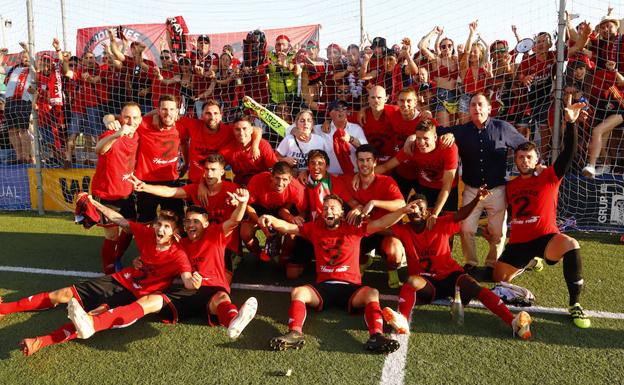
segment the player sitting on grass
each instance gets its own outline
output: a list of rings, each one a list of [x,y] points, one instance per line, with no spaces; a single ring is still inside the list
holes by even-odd
[[[569,95],[564,112],[566,126],[563,141],[565,146],[554,163],[538,175],[534,175],[539,158],[535,143],[527,142],[517,147],[515,151],[515,160],[520,176],[507,184],[506,196],[511,208],[511,233],[509,241],[495,267],[493,277],[495,281],[509,282],[529,265],[535,256],[543,257],[547,265],[553,265],[563,258],[563,273],[569,295],[569,311],[575,325],[580,328],[589,328],[591,324],[579,302],[584,281],[582,277],[582,265],[579,242],[573,238],[561,233],[556,223],[559,187],[565,174],[573,162],[577,149],[577,128],[574,123],[583,111],[584,103],[571,104],[571,95]]]
[[[313,245],[316,258],[316,283],[294,288],[291,293],[291,303],[289,311],[288,333],[270,340],[270,346],[273,350],[298,349],[304,345],[304,337],[302,331],[303,324],[306,317],[306,305],[321,311],[325,306],[335,305],[350,311],[364,307],[364,318],[369,330],[370,337],[365,345],[367,350],[379,353],[391,353],[399,348],[398,342],[383,335],[383,319],[379,301],[379,293],[377,289],[361,285],[361,277],[359,266],[360,241],[363,237],[382,230],[396,223],[406,214],[413,212],[413,205],[409,205],[359,227],[347,223],[343,218],[343,202],[335,193],[324,197],[322,217],[299,226],[265,214],[260,219],[263,225],[268,228],[272,227],[279,232],[298,235],[308,239]]]
[[[388,307],[383,309],[384,319],[400,333],[409,333],[409,317],[414,305],[428,304],[437,299],[452,297],[457,286],[460,292],[462,303],[467,305],[473,298],[479,298],[483,305],[499,317],[513,329],[514,333],[523,339],[531,338],[530,325],[531,319],[528,313],[521,312],[514,316],[496,294],[481,285],[473,278],[464,272],[463,268],[451,257],[449,238],[459,232],[459,222],[467,217],[475,208],[478,202],[484,199],[491,193],[482,186],[473,200],[457,212],[440,216],[431,230],[426,229],[431,212],[427,208],[427,198],[423,195],[417,194],[414,199],[414,212],[408,215],[409,223],[392,225],[389,231],[400,240],[407,255],[409,277],[406,283],[400,288],[398,313]],[[402,253],[404,249],[396,248],[389,253]]]
[[[72,300],[68,309],[68,316],[75,325],[79,338],[85,339],[102,330],[128,326],[145,315],[159,312],[164,319],[172,323],[195,316],[206,317],[209,325],[214,326],[220,324],[227,328],[227,334],[231,339],[236,339],[253,318],[257,309],[257,300],[252,296],[243,304],[239,312],[229,297],[230,289],[224,265],[224,252],[229,239],[244,215],[249,195],[246,189],[237,189],[235,194],[228,192],[230,201],[236,208],[229,219],[221,224],[209,225],[208,215],[204,207],[192,206],[187,209],[184,222],[184,228],[188,236],[180,242],[187,253],[194,269],[193,284],[199,290],[189,290],[185,287],[175,286],[161,294],[149,294],[128,305],[115,308],[101,314],[93,315],[87,314],[77,301]]]
[[[193,283],[191,266],[185,252],[175,239],[174,235],[177,230],[177,216],[171,211],[161,210],[151,227],[124,219],[120,214],[106,207],[89,197],[98,210],[112,222],[133,234],[142,260],[143,268],[127,267],[115,273],[50,292],[44,292],[27,297],[15,302],[0,303],[0,319],[10,313],[49,309],[68,302],[73,299],[89,311],[102,312],[110,308],[129,304],[137,299],[156,291],[162,291],[169,287],[175,277],[181,276],[185,287],[192,289]],[[20,344],[23,354],[29,356],[46,346],[71,340],[77,337],[74,325],[70,322],[47,335],[24,339]],[[120,321],[123,324],[130,322],[134,316],[129,316]]]

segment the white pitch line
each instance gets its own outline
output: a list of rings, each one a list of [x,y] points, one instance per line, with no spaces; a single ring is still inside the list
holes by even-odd
[[[12,272],[64,276],[70,276],[82,278],[95,278],[103,275],[102,273],[94,272],[64,270],[9,266],[0,266],[0,272]],[[272,285],[254,284],[235,283],[230,286],[236,289],[265,291],[266,292],[278,292],[289,293],[293,287]],[[519,307],[509,306],[510,310],[522,310],[533,313],[568,315],[568,310],[564,308],[556,308],[536,306],[526,307]],[[597,318],[624,320],[624,313],[618,313],[585,309],[586,316]],[[398,298],[396,295],[386,295],[380,295],[381,300],[397,302]],[[449,306],[450,302],[446,300],[434,301],[433,305],[445,306]],[[480,302],[472,301],[468,306],[478,308],[485,308]]]

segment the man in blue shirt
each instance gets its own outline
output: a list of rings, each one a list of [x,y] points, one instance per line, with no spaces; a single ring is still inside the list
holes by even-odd
[[[486,185],[491,192],[490,196],[480,202],[470,216],[462,222],[460,232],[463,254],[465,261],[464,269],[469,272],[477,266],[478,262],[476,254],[475,235],[481,213],[485,209],[487,213],[488,223],[487,230],[488,234],[489,250],[485,261],[486,269],[485,279],[490,279],[494,264],[502,252],[504,246],[506,234],[506,206],[505,191],[506,161],[509,148],[515,149],[519,145],[526,142],[526,138],[522,135],[510,124],[504,121],[490,118],[491,108],[490,100],[483,93],[477,93],[471,99],[469,109],[471,121],[462,125],[438,128],[438,135],[449,133],[453,134],[458,148],[462,163],[462,179],[465,185],[462,197],[463,202],[471,202],[478,192],[480,186]]]

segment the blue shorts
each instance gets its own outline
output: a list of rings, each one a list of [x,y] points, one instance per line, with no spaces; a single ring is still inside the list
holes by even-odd
[[[457,94],[456,90],[449,90],[438,87],[436,93],[436,99],[434,108],[434,112],[445,111],[451,113],[444,105],[444,102],[449,103],[457,103]]]

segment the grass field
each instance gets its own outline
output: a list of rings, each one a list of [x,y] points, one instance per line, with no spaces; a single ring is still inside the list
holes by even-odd
[[[65,307],[43,312],[8,315],[0,324],[0,384],[321,384],[379,384],[382,380],[410,384],[624,384],[624,319],[592,318],[592,329],[576,329],[565,315],[533,313],[533,339],[527,342],[512,338],[511,331],[497,318],[485,310],[473,308],[466,309],[466,321],[463,327],[453,326],[447,307],[431,305],[419,308],[413,313],[412,332],[408,340],[405,365],[389,366],[400,358],[401,350],[387,357],[366,354],[362,346],[367,336],[363,318],[334,310],[318,313],[309,310],[304,329],[307,345],[300,351],[274,352],[268,350],[268,339],[285,331],[289,298],[288,292],[233,290],[234,303],[240,304],[251,294],[259,300],[258,314],[237,342],[228,340],[224,328],[209,328],[199,319],[186,324],[168,325],[160,323],[157,317],[147,317],[129,328],[103,332],[86,341],[77,340],[43,349],[32,357],[22,357],[16,345],[23,338],[47,333],[67,321]],[[70,216],[52,215],[42,218],[30,214],[0,213],[0,266],[99,272],[100,229],[86,231],[72,223]],[[624,248],[613,234],[574,234],[581,241],[586,285],[582,302],[586,309],[616,313],[624,318]],[[8,302],[37,292],[56,289],[78,281],[76,277],[0,271],[0,293]],[[567,296],[560,266],[553,266],[540,273],[525,273],[515,283],[532,289],[541,307],[564,308],[567,304]],[[294,283],[285,283],[277,267],[260,265],[253,259],[242,261],[233,282],[285,286],[313,280],[311,273]],[[397,294],[386,288],[383,263],[376,263],[364,279],[365,283],[381,288],[384,294]],[[288,369],[293,369],[290,378],[283,375]],[[394,300],[381,304],[395,306]],[[132,248],[127,258],[136,255]],[[479,243],[481,254],[486,249]]]

